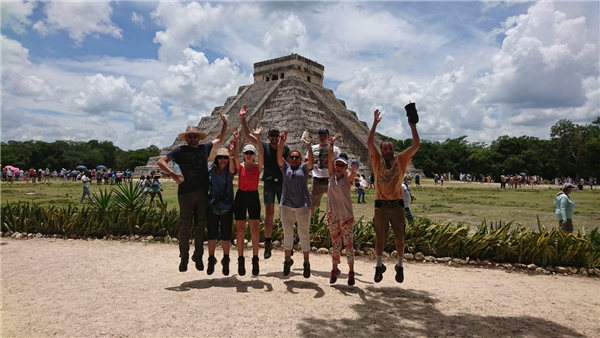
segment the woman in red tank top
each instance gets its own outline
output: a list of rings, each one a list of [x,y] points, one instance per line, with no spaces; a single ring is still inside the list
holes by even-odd
[[[260,237],[259,227],[261,208],[258,190],[259,179],[261,170],[263,165],[263,148],[259,147],[258,151],[252,144],[247,144],[243,149],[243,163],[240,163],[238,156],[234,155],[234,160],[238,174],[238,190],[236,194],[233,206],[237,229],[237,234],[236,238],[238,253],[238,274],[241,276],[245,275],[244,241],[246,230],[246,216],[248,213],[250,226],[253,252],[252,265],[252,275],[259,275],[259,260],[258,256]],[[261,126],[254,131],[257,138],[260,139]],[[239,144],[235,142],[234,154],[239,154]],[[255,161],[255,154],[258,154],[258,162]]]

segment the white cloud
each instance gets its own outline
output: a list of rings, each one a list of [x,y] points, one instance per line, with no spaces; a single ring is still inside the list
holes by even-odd
[[[85,90],[79,92],[78,96],[74,101],[75,106],[82,111],[92,114],[122,113],[131,112],[131,100],[135,94],[135,90],[131,88],[124,77],[116,78],[112,76],[105,76],[102,74],[86,77],[87,86]]]
[[[144,23],[144,16],[135,12],[132,13],[131,21],[136,24],[143,28],[144,28],[143,21]]]
[[[164,112],[160,106],[162,101],[157,97],[152,97],[143,92],[133,97],[131,105],[134,126],[136,130],[152,131],[157,129],[162,123],[161,121],[164,116]]]
[[[34,8],[38,5],[33,1],[19,1],[17,2],[4,2],[0,5],[2,9],[2,16],[0,21],[2,26],[10,29],[17,34],[27,34],[27,27],[31,25],[32,23],[29,17],[33,12]]]
[[[43,36],[55,33],[62,30],[68,32],[70,38],[74,41],[76,46],[80,46],[87,36],[93,36],[108,35],[114,38],[122,39],[122,30],[113,23],[110,18],[113,11],[109,2],[47,2],[44,6],[44,11],[46,15],[46,19],[37,22],[32,26],[37,32]]]
[[[586,20],[582,17],[569,19],[561,12],[555,10],[552,2],[538,2],[531,6],[526,14],[508,18],[504,23],[506,37],[503,42],[501,50],[494,56],[493,70],[479,80],[481,88],[487,94],[480,99],[483,104],[508,104],[514,107],[533,108],[551,108],[578,107],[585,103],[585,94],[582,82],[585,77],[591,74],[598,75],[598,45],[586,41]]]
[[[167,28],[163,31],[158,31],[154,40],[155,43],[161,44],[159,51],[159,58],[162,60],[178,60],[182,58],[181,52],[189,46],[198,46],[202,40],[208,37],[210,33],[217,29],[221,29],[228,23],[222,14],[223,8],[221,5],[213,5],[209,3],[201,4],[196,2],[192,2],[185,4],[177,2],[160,2],[156,10],[151,13],[151,17],[155,19],[158,24]]]
[[[292,14],[278,25],[272,26],[274,27],[263,36],[263,44],[269,52],[271,57],[277,57],[289,54],[297,50],[299,44],[297,39],[307,33],[304,25],[297,16]]]
[[[176,65],[170,66],[158,81],[150,80],[143,85],[142,89],[151,95],[160,96],[166,100],[174,103],[178,107],[175,113],[180,113],[180,109],[199,111],[203,116],[211,113],[214,106],[221,105],[228,96],[235,94],[240,85],[251,83],[251,77],[239,72],[238,66],[227,58],[217,59],[211,64],[203,53],[187,48],[183,53],[185,60]]]

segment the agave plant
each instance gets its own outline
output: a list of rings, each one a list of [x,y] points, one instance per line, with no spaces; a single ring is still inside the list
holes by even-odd
[[[137,184],[133,184],[133,182],[130,182],[127,184],[118,185],[116,190],[114,190],[114,202],[117,207],[122,210],[129,211],[139,210],[144,207],[145,201],[145,195],[141,187]]]

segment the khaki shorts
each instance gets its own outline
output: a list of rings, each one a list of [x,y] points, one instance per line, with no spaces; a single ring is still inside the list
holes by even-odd
[[[376,240],[382,240],[387,241],[389,234],[389,225],[391,224],[394,234],[396,240],[404,240],[405,227],[406,223],[404,204],[402,200],[398,200],[396,201],[375,201],[374,227],[375,227]]]
[[[320,207],[320,203],[322,198],[325,193],[327,193],[328,186],[328,182],[327,181],[321,182],[314,180],[312,185],[311,194],[311,205],[316,208],[316,207]]]

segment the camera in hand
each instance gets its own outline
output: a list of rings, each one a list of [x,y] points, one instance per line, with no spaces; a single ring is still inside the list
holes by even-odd
[[[405,106],[406,113],[407,111],[407,116],[409,120],[409,122],[416,125],[419,121],[419,117],[417,111],[415,103],[410,103]]]

